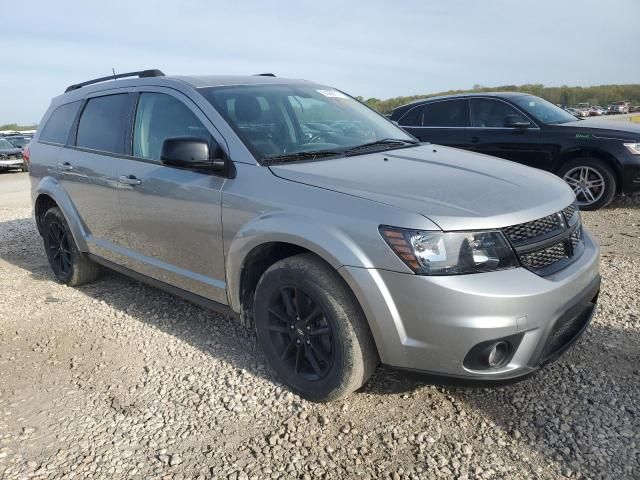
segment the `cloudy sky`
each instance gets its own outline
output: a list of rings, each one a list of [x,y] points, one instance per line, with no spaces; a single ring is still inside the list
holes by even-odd
[[[119,72],[158,67],[169,74],[216,73],[250,74],[269,71],[285,77],[306,78],[335,86],[355,95],[383,98],[471,87],[475,84],[490,86],[527,83],[590,85],[610,83],[640,83],[640,0],[540,0],[529,2],[506,0],[387,1],[223,0],[112,0],[102,1],[32,0],[24,4],[0,0],[0,44],[5,53],[0,61],[0,122],[37,123],[53,97],[69,84],[111,73],[112,68]]]

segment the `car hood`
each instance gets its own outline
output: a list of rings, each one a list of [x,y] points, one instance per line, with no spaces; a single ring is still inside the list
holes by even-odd
[[[444,230],[453,230],[499,228],[536,219],[558,211],[574,201],[574,194],[564,182],[552,174],[504,160],[458,149],[434,145],[423,145],[418,147],[340,158],[276,165],[269,167],[277,177],[364,198],[418,213],[428,218]]]
[[[19,148],[13,147],[15,148],[0,148],[0,154],[11,155],[15,154],[20,153],[23,151]]]
[[[590,134],[594,136],[610,139],[628,140],[637,141],[640,137],[640,124],[634,124],[630,122],[625,122],[621,120],[595,119],[586,120],[564,123],[565,124],[552,125],[566,129],[575,129],[577,133]]]

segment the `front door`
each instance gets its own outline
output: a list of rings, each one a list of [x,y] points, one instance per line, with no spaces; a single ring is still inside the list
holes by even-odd
[[[469,140],[471,149],[477,152],[509,160],[533,167],[549,170],[553,167],[553,147],[543,142],[539,129],[527,116],[510,104],[502,100],[487,98],[473,98],[471,102],[471,126],[468,131]],[[507,126],[517,121],[523,124],[529,123],[528,127],[520,127],[516,128]]]
[[[195,137],[209,140],[218,134],[208,120],[186,96],[169,89],[151,88],[139,92],[135,109],[131,146],[131,158],[122,162],[120,169],[121,186],[119,191],[123,225],[127,236],[130,250],[126,263],[133,270],[158,280],[221,303],[227,304],[222,237],[221,208],[221,190],[226,178],[191,170],[167,166],[161,162],[160,156],[163,140],[173,137]],[[214,139],[219,143],[223,142],[221,137]]]

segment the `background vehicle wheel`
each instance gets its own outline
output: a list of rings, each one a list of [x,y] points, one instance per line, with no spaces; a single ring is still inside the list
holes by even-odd
[[[22,168],[20,169],[24,172],[28,172],[29,170],[29,165],[25,162],[24,161]]]
[[[66,221],[60,209],[52,206],[44,215],[42,222],[42,233],[45,250],[51,267],[56,278],[61,282],[71,286],[76,286],[94,280],[99,275],[99,266],[90,260],[79,251]]]
[[[254,307],[257,337],[270,364],[284,382],[293,390],[309,400],[323,402],[339,399],[361,387],[369,378],[379,362],[377,351],[365,317],[351,291],[332,268],[309,253],[283,259],[271,266],[263,275],[256,288]]]
[[[600,160],[592,158],[579,158],[568,162],[562,166],[558,173],[569,185],[573,190],[581,210],[596,210],[609,204],[613,199],[616,193],[617,188],[615,175],[612,169],[607,164]]]

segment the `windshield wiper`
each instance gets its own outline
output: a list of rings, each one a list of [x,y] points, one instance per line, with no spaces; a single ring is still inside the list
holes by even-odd
[[[318,151],[308,151],[296,152],[288,153],[266,158],[264,160],[269,163],[276,163],[299,160],[306,159],[311,159],[328,157],[330,156],[343,155],[345,151],[331,150],[322,150]]]
[[[358,153],[362,151],[371,149],[377,147],[386,147],[391,148],[395,146],[417,145],[421,142],[415,140],[403,139],[386,138],[379,140],[373,142],[367,143],[353,147],[345,151],[345,155],[350,155]]]

